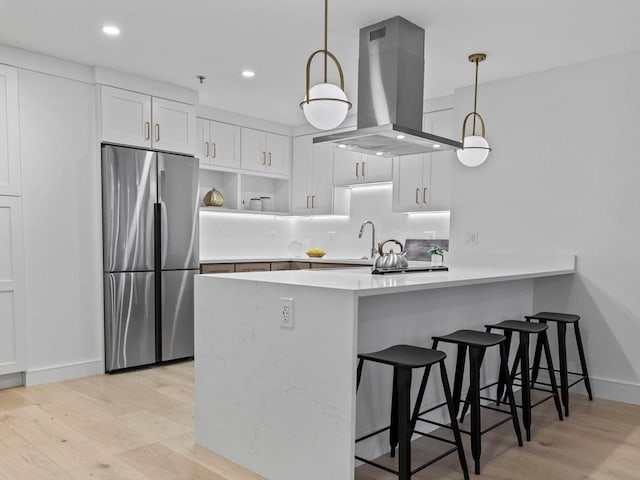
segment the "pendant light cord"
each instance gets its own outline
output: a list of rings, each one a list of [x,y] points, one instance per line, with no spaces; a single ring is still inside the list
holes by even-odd
[[[474,108],[473,113],[474,111],[473,120],[473,134],[475,137],[476,131],[476,118],[477,106],[478,74],[479,62],[477,58],[475,61],[476,68],[475,75],[474,103]]]
[[[328,0],[325,0],[325,5],[324,28],[324,83],[327,83],[327,65],[328,61],[327,57],[328,47],[327,43],[328,31]]]

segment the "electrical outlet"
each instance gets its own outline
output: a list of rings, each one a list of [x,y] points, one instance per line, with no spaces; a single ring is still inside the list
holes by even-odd
[[[293,298],[286,297],[282,297],[280,300],[280,324],[281,328],[294,328],[294,315],[293,306],[294,302]]]
[[[328,240],[332,241],[336,239],[336,232],[334,231],[328,231]]]
[[[425,239],[435,239],[436,237],[435,231],[424,231],[423,234]]]
[[[478,246],[479,242],[479,232],[475,231],[476,232],[466,232],[465,235],[465,242],[464,240],[465,245],[474,246]]]

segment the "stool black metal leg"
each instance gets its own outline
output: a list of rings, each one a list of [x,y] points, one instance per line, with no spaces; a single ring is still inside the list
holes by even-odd
[[[566,342],[566,324],[562,322],[557,322],[558,340],[559,347],[560,379],[561,397],[565,410],[565,416],[569,418],[569,398],[568,375],[567,361]]]
[[[499,406],[502,398],[505,393],[505,381],[504,376],[500,370],[498,383],[497,388],[497,398],[496,405]],[[505,346],[507,358],[509,357],[512,335],[512,331],[505,331],[504,334],[506,338]],[[517,370],[518,357],[516,356],[513,369],[511,374],[513,379]]]
[[[506,383],[505,385],[509,402],[511,415],[519,446],[523,446],[521,431],[519,423],[513,391],[511,377],[510,379],[508,368],[508,359],[504,345],[505,344],[500,344],[500,368],[506,376]]]
[[[454,381],[453,393],[453,397],[454,405],[456,409],[456,417],[459,411],[462,389],[462,383],[464,375],[464,368],[466,359],[466,355],[467,347],[463,345],[458,345],[457,357]]]
[[[398,421],[397,423],[398,415],[398,369],[394,366],[393,376],[392,397],[390,421],[389,437],[390,451],[390,456],[395,458],[395,451],[398,444]]]
[[[527,442],[531,440],[531,400],[529,378],[529,334],[525,332],[519,332],[520,342],[518,354],[521,364],[522,386],[521,390],[523,423],[525,430]]]
[[[584,382],[590,401],[594,400],[593,399],[589,377],[586,364],[586,360],[583,347],[578,321],[577,320],[574,324],[575,337],[577,344]]]
[[[469,480],[468,468],[461,440],[459,428],[457,421],[457,410],[454,405],[452,397],[445,365],[443,361],[439,361],[441,376],[445,397],[446,400],[455,442],[458,450],[458,455],[460,464],[463,471],[464,479]]]
[[[543,347],[541,338],[539,335],[537,339],[536,347],[533,364],[533,369],[531,377],[531,388],[533,388],[537,379],[539,372],[542,351]],[[541,320],[540,323],[547,323]],[[526,320],[529,321],[529,319]]]
[[[460,416],[460,421],[463,422],[470,405],[470,402],[472,402],[472,395],[471,388],[469,388]],[[482,364],[486,350],[484,347],[479,354],[478,359],[478,365]]]
[[[413,413],[411,420],[411,426],[410,426],[412,433],[415,429],[416,424],[420,413],[420,409],[422,402],[426,386],[430,373],[431,365],[425,367],[425,369],[416,401],[414,408]]]
[[[397,407],[397,421],[399,441],[398,454],[399,480],[409,480],[411,476],[411,445],[410,422],[410,397],[411,375],[411,369],[405,368],[398,368],[396,378],[396,386],[398,394]]]
[[[539,338],[542,338],[547,366],[548,374],[549,372],[551,386],[552,390],[554,403],[558,414],[559,420],[563,421],[562,407],[561,409],[560,397],[556,381],[549,344],[548,341],[548,337],[546,332],[542,332],[539,334]]]
[[[471,448],[474,461],[475,471],[476,475],[480,473],[481,439],[480,401],[480,367],[483,353],[485,349],[471,346],[469,350],[470,376],[470,388],[471,418]]]
[[[357,377],[356,392],[357,392],[361,381],[362,371],[363,367],[364,359],[359,359],[357,370]]]

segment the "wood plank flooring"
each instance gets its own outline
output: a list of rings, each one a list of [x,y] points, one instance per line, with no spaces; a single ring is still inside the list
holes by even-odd
[[[89,377],[35,387],[0,390],[0,480],[80,480],[93,479],[116,480],[255,480],[263,478],[193,444],[193,364],[187,362],[121,374]],[[593,403],[574,393],[571,416],[563,422],[558,422],[551,401],[534,409],[533,439],[522,448],[516,447],[511,427],[506,424],[483,437],[482,470],[481,478],[496,480],[566,480],[581,479],[604,480],[640,480],[640,406],[595,399]],[[449,457],[417,474],[414,479],[462,479],[455,455]],[[356,471],[355,480],[388,480],[395,476],[369,466],[361,466]],[[426,439],[414,442],[414,459],[417,464],[436,450],[431,441]],[[470,466],[472,464],[468,442],[464,437]]]

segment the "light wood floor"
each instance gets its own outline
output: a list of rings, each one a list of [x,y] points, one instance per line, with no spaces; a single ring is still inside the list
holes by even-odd
[[[0,390],[0,480],[104,479],[155,480],[257,480],[261,478],[193,444],[193,364],[189,362],[122,374],[90,377],[34,387]],[[597,399],[591,403],[581,396],[572,395],[572,416],[564,422],[557,422],[551,402],[547,402],[535,410],[533,440],[521,448],[516,447],[511,426],[505,425],[483,437],[483,469],[480,478],[502,480],[571,480],[575,479],[612,480],[640,480],[640,407]],[[462,479],[455,455],[451,456],[419,473],[415,479]],[[356,480],[382,480],[396,478],[383,471],[364,466],[356,470]],[[432,450],[426,442],[417,441],[414,448],[416,462]]]

